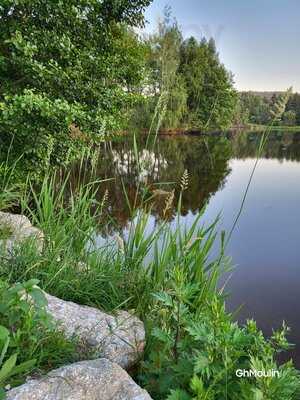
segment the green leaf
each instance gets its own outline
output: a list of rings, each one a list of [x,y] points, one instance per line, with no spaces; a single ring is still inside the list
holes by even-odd
[[[253,399],[254,400],[264,400],[264,396],[262,392],[257,388],[256,387],[253,391],[254,396]]]
[[[178,389],[174,390],[171,390],[171,394],[168,396],[166,400],[192,400],[192,397],[185,391]]]
[[[0,341],[6,341],[10,334],[8,330],[8,329],[1,325],[0,326]]]
[[[33,288],[33,287],[38,285],[39,284],[39,280],[37,279],[31,279],[29,280],[23,284],[23,286],[26,290],[27,289]]]
[[[152,331],[152,336],[159,340],[160,342],[165,343],[171,343],[172,341],[172,339],[168,333],[159,328],[155,327]]]
[[[6,396],[6,391],[2,388],[0,388],[0,400],[5,400]]]
[[[42,307],[46,306],[47,305],[47,301],[45,296],[43,292],[38,288],[33,288],[30,292],[30,294],[34,301],[37,306]]]
[[[192,379],[191,380],[191,385],[190,383],[191,388],[195,393],[199,399],[206,398],[207,398],[206,395],[208,394],[209,390],[206,390],[204,386],[204,384],[201,378],[195,375],[194,375]]]
[[[32,359],[22,363],[14,367],[13,371],[8,375],[10,376],[18,374],[21,374],[25,372],[29,372],[33,367],[36,363],[36,359]]]
[[[13,354],[8,360],[6,360],[2,367],[0,371],[0,383],[5,381],[6,378],[10,375],[12,371],[15,366],[17,359],[17,354]]]
[[[199,373],[203,371],[203,369],[204,369],[209,366],[209,360],[206,356],[202,355],[198,355],[196,360],[194,369],[195,373]]]
[[[153,297],[160,302],[167,306],[172,307],[173,305],[172,297],[167,293],[165,292],[160,292],[162,293],[157,293],[153,294]]]
[[[2,363],[6,354],[8,347],[10,343],[10,336],[7,336],[2,349],[1,351],[0,360],[0,365],[2,365]]]

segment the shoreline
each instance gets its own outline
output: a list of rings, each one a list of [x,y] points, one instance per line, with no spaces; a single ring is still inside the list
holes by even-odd
[[[158,136],[185,136],[183,135],[192,136],[215,136],[226,133],[237,134],[247,132],[263,132],[270,127],[266,125],[262,125],[250,124],[249,125],[239,126],[234,126],[224,130],[208,131],[202,131],[201,129],[193,128],[182,128],[166,129],[162,129],[158,131]],[[272,132],[293,133],[300,133],[300,126],[273,126],[271,130]],[[117,132],[114,134],[119,137],[131,135],[127,129],[123,131]],[[150,132],[146,129],[143,129],[140,131],[143,135],[147,135]],[[155,136],[154,132],[151,136]]]

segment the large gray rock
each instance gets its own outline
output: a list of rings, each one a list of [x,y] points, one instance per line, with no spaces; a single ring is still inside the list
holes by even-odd
[[[4,247],[7,252],[11,252],[15,246],[20,244],[29,238],[33,239],[39,251],[41,251],[43,247],[44,237],[43,233],[38,228],[34,227],[26,216],[2,212],[0,210],[0,246]]]
[[[114,316],[104,313],[98,309],[86,306],[82,306],[71,302],[64,301],[48,294],[45,294],[48,302],[47,310],[61,329],[62,329],[67,337],[77,337],[81,345],[81,351],[89,353],[90,358],[106,358],[114,362],[127,369],[138,361],[144,349],[145,339],[144,324],[137,318],[124,311],[118,313]]]
[[[7,400],[152,400],[147,392],[139,387],[122,368],[106,359],[98,359],[96,360],[80,362],[66,366],[52,371],[42,378],[38,380],[31,380],[24,384],[7,392]]]

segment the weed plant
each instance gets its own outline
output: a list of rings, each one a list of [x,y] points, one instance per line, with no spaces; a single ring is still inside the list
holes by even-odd
[[[36,280],[30,280],[22,284],[20,283],[10,286],[4,281],[0,281],[0,398],[4,398],[4,387],[8,385],[13,386],[22,383],[29,374],[36,376],[46,372],[57,366],[70,362],[76,358],[75,343],[66,339],[63,334],[59,331],[46,311],[45,307],[47,302],[43,292],[36,286],[39,282]]]

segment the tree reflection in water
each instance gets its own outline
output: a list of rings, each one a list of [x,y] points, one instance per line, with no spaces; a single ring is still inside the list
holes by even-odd
[[[111,226],[111,230],[121,230],[126,227],[130,219],[130,212],[125,197],[123,188],[125,187],[129,201],[133,204],[137,194],[137,187],[141,184],[149,189],[149,196],[156,194],[151,202],[151,214],[158,220],[162,218],[167,192],[177,187],[181,177],[186,169],[189,174],[189,187],[184,193],[182,215],[186,215],[188,212],[197,213],[209,200],[215,193],[223,188],[230,173],[230,159],[238,159],[255,158],[261,137],[261,133],[249,132],[248,133],[228,134],[209,136],[167,136],[159,137],[155,146],[150,150],[151,146],[145,149],[146,138],[141,138],[138,143],[139,169],[133,148],[133,142],[131,138],[123,138],[100,147],[99,156],[96,162],[96,178],[102,180],[111,179],[99,185],[98,198],[100,202],[107,189],[109,194],[107,213],[115,223]],[[300,134],[275,132],[270,135],[262,156],[266,158],[275,158],[281,160],[300,160]],[[83,169],[78,162],[72,165],[70,173],[71,188],[90,181],[91,160],[87,158]],[[171,221],[175,216],[177,211],[174,205],[167,218]],[[137,197],[137,205],[141,199]],[[176,203],[176,192],[174,204]]]

